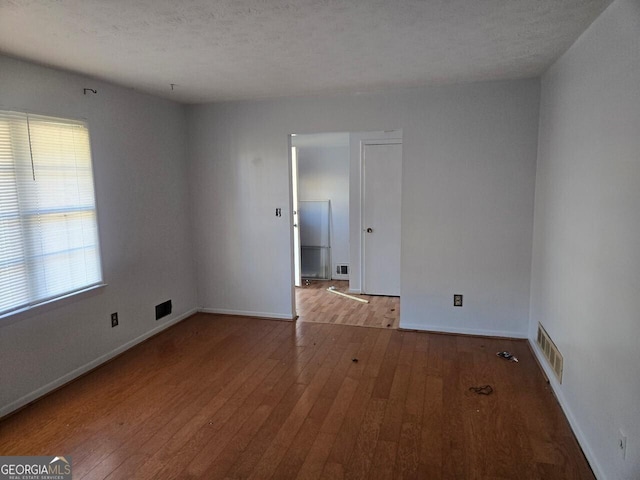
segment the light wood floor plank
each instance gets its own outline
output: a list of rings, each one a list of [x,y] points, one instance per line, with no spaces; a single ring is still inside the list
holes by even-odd
[[[391,297],[353,294],[349,292],[349,282],[342,280],[313,280],[295,289],[297,313],[300,321],[307,322],[352,325],[388,329],[397,329],[399,324],[400,304],[399,297]],[[368,304],[363,303],[328,292],[327,288],[334,286],[336,291],[367,300]]]

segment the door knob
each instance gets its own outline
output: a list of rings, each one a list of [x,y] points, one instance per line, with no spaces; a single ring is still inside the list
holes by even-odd
[[[368,233],[372,233],[373,231],[373,229],[369,227],[369,228],[366,229],[367,234]]]

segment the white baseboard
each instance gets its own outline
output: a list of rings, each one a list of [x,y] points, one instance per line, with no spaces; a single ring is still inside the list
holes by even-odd
[[[539,364],[544,371],[551,387],[560,405],[587,460],[596,478],[600,480],[606,478],[603,473],[597,460],[577,421],[574,416],[571,409],[553,372],[548,365],[543,353],[538,346],[535,340],[528,338],[529,345],[537,358]]]
[[[430,332],[461,334],[483,336],[513,338],[524,339],[528,338],[526,333],[509,331],[489,330],[480,329],[458,328],[454,327],[450,328],[444,328],[437,326],[433,326],[421,324],[415,324],[403,322],[400,320],[399,329],[416,330]]]
[[[254,317],[261,318],[269,319],[288,320],[290,321],[295,320],[295,317],[290,314],[267,313],[263,312],[247,311],[233,310],[210,308],[199,308],[199,312],[215,314],[238,316]]]
[[[0,408],[0,418],[19,409],[43,396],[64,385],[115,357],[136,345],[169,327],[196,313],[198,309],[193,309],[185,313],[157,326],[136,338],[72,371],[45,385],[9,404]]]

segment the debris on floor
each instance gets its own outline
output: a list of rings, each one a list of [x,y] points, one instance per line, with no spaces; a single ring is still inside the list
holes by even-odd
[[[358,301],[364,303],[369,303],[369,301],[364,299],[358,298],[354,296],[343,293],[336,290],[334,286],[330,287],[326,289],[331,293],[335,294]]]
[[[489,395],[493,393],[493,388],[489,385],[485,385],[483,386],[473,387],[473,386],[469,388],[469,390],[481,395]]]
[[[507,360],[514,362],[518,362],[518,360],[514,355],[507,351],[501,351],[503,352],[498,352],[497,355],[498,356]]]

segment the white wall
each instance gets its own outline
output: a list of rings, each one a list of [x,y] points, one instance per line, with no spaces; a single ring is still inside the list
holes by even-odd
[[[350,162],[348,146],[309,146],[298,148],[299,194],[299,201],[331,200],[330,230],[331,248],[331,266],[332,278],[344,278],[336,273],[336,264],[349,264],[349,178]]]
[[[525,337],[528,329],[533,202],[537,140],[539,87],[537,79],[403,90],[379,94],[349,95],[222,103],[188,107],[191,188],[200,304],[209,310],[291,318],[293,309],[292,286],[288,134],[345,131],[374,131],[403,129],[403,179],[401,319],[402,327]],[[454,292],[466,295],[464,308],[452,308]],[[283,207],[283,217],[275,217],[274,208]]]
[[[538,321],[542,323],[564,356],[564,375],[561,387],[552,379],[557,394],[598,477],[602,479],[640,479],[640,235],[640,3],[636,0],[616,0],[591,26],[572,47],[544,76],[542,82],[539,152],[536,193],[531,305],[531,339]],[[626,462],[619,456],[617,442],[620,427],[628,436]]]
[[[18,407],[79,374],[153,332],[183,317],[197,307],[188,217],[188,199],[184,107],[172,102],[155,98],[86,78],[0,56],[0,109],[11,109],[64,117],[86,119],[90,129],[104,274],[108,286],[88,294],[81,295],[0,320],[0,416]],[[154,306],[168,299],[173,300],[173,314],[156,322]],[[120,325],[112,330],[110,324],[110,313],[118,311]],[[82,95],[85,87],[97,89],[97,94]]]

